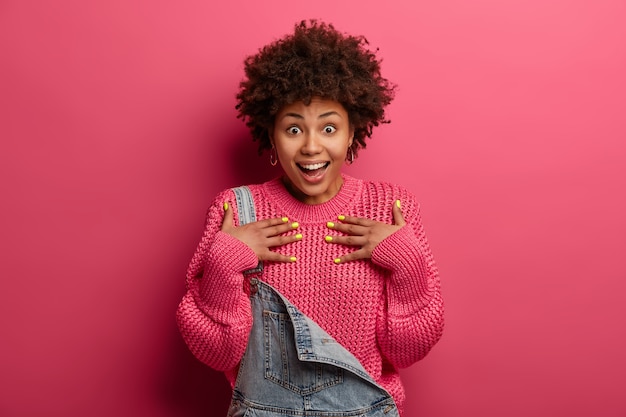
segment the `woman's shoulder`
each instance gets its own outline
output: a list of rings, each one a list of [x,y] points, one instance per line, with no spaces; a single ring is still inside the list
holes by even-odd
[[[223,189],[216,194],[212,205],[217,205],[221,206],[225,203],[228,203],[234,206],[246,199],[249,191],[249,195],[252,199],[252,202],[259,208],[267,203],[267,201],[272,200],[267,195],[272,195],[271,190],[281,186],[279,177],[274,179],[260,183],[252,183],[241,185],[237,185]]]
[[[420,205],[414,193],[404,185],[388,181],[372,180],[360,180],[362,183],[362,191],[359,198],[353,203],[354,211],[363,217],[378,219],[384,221],[390,221],[391,210],[390,209],[395,202],[399,199],[404,214],[408,216],[412,216],[420,211]]]
[[[279,178],[275,178],[261,183],[253,183],[236,185],[228,188],[222,189],[219,193],[218,191],[217,197],[231,196],[235,196],[236,190],[239,189],[247,189],[251,192],[253,196],[263,192],[261,191],[269,186],[271,187],[280,183]]]
[[[368,195],[372,198],[378,199],[383,198],[384,200],[393,199],[406,199],[415,200],[415,194],[406,187],[404,185],[392,182],[379,180],[359,180],[363,183],[362,187],[365,195]]]

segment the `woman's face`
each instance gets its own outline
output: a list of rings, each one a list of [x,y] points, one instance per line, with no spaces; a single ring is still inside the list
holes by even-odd
[[[286,175],[286,185],[292,195],[306,204],[318,204],[329,200],[337,194],[342,184],[341,169],[346,158],[348,148],[352,143],[354,131],[350,124],[347,112],[343,106],[337,101],[314,97],[308,106],[301,101],[295,102],[282,108],[277,115],[270,137],[277,152],[278,159]]]

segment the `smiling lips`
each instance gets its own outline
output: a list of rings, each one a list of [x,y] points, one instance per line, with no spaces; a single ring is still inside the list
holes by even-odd
[[[304,175],[305,178],[309,180],[317,180],[321,178],[326,171],[330,163],[328,160],[327,162],[311,163],[310,164],[298,163],[296,164],[300,170]]]

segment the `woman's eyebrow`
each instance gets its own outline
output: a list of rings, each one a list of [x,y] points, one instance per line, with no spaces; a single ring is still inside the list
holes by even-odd
[[[341,116],[338,112],[334,111],[329,111],[318,116],[318,119],[321,119],[326,118],[332,116],[336,116],[341,117]],[[288,112],[290,113],[286,113],[280,118],[283,119],[289,117],[291,117],[299,119],[304,119],[304,116],[300,114],[296,113]]]
[[[291,117],[299,119],[303,119],[305,118],[301,115],[296,113],[286,113],[280,118],[283,119],[287,117]]]
[[[331,111],[324,113],[319,116],[318,119],[320,119],[335,115],[341,117],[341,116],[338,112],[334,111]]]

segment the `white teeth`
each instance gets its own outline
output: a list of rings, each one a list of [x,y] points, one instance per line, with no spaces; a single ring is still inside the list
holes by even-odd
[[[310,170],[315,170],[323,167],[327,164],[325,163],[315,163],[317,164],[305,165],[300,165],[303,169]]]

